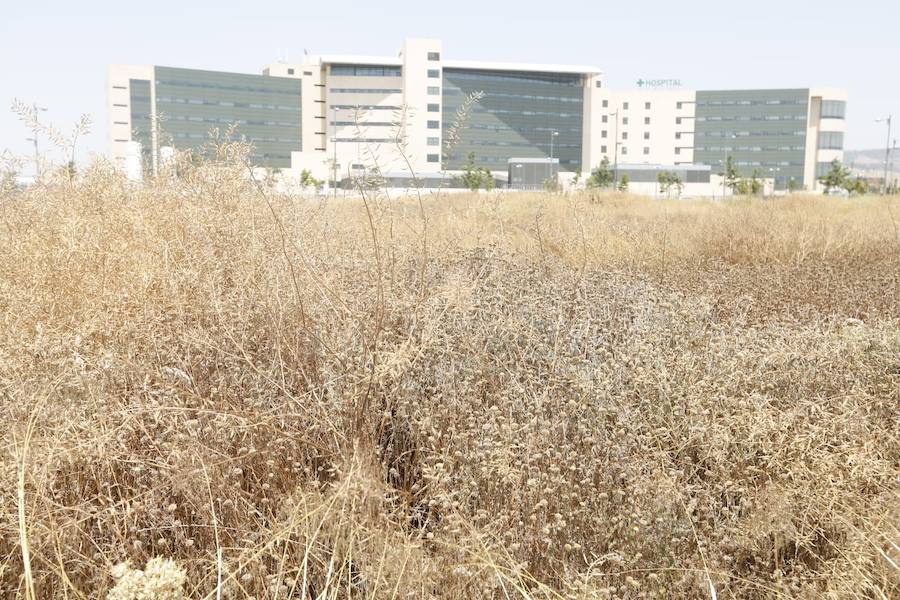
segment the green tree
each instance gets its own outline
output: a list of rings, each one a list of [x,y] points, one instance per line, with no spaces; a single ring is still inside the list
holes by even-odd
[[[844,189],[850,194],[863,195],[869,192],[867,181],[861,177],[857,176],[854,180],[848,177],[844,184]]]
[[[492,191],[495,186],[495,181],[493,175],[488,168],[481,168],[482,182],[486,191]]]
[[[751,191],[751,184],[749,180],[743,177],[736,180],[733,185],[732,190],[735,195],[749,195]]]
[[[662,194],[664,194],[668,197],[671,185],[670,174],[668,171],[660,171],[657,176],[660,192]]]
[[[749,184],[749,190],[752,195],[761,195],[763,188],[763,182],[761,179],[761,172],[758,168],[753,170],[751,178]]]
[[[790,177],[787,183],[787,190],[790,194],[794,192],[798,189],[798,185],[796,181],[793,177]]]
[[[483,176],[482,171],[475,166],[475,152],[469,152],[467,156],[467,161],[463,169],[463,173],[460,177],[460,180],[467,189],[474,192],[479,190],[482,184]]]
[[[578,185],[580,181],[582,174],[581,170],[580,168],[575,171],[571,184],[571,185],[573,189],[577,188]]]
[[[731,189],[733,193],[737,193],[738,183],[740,179],[740,174],[734,162],[733,158],[730,154],[726,159],[725,168],[723,175],[727,186]]]
[[[831,163],[829,172],[819,180],[825,188],[825,194],[829,193],[833,189],[844,188],[846,183],[850,176],[849,169],[844,168],[838,159],[834,159]]]
[[[614,174],[610,166],[608,157],[604,157],[599,165],[594,169],[586,181],[586,187],[590,189],[603,188],[611,187],[614,179]]]
[[[618,191],[627,193],[630,181],[627,174],[623,174],[618,184]]]

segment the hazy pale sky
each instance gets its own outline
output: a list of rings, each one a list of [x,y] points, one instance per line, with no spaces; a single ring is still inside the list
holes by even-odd
[[[291,1],[237,2],[198,0],[136,2],[85,0],[8,1],[0,25],[0,149],[29,155],[28,131],[8,109],[14,97],[48,107],[44,118],[67,130],[83,112],[91,114],[96,124],[82,145],[81,157],[107,152],[105,97],[106,68],[109,63],[164,65],[255,73],[285,52],[290,60],[301,60],[303,52],[396,55],[404,37],[440,37],[445,58],[596,65],[604,71],[610,88],[632,87],[638,78],[679,78],[686,88],[844,87],[849,93],[845,149],[884,148],[886,129],[872,120],[892,112],[900,140],[900,0],[808,1],[804,0],[702,1],[571,0],[564,2],[411,1],[407,0],[316,2]]]

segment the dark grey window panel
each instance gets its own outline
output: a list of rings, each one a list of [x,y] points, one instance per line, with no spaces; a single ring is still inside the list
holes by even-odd
[[[160,146],[172,142],[176,147],[200,149],[209,138],[211,128],[224,129],[232,125],[236,126],[234,138],[248,141],[254,146],[253,162],[260,166],[282,168],[290,166],[290,152],[301,150],[301,101],[302,81],[296,78],[277,77],[163,67],[156,67],[157,113],[161,116]]]
[[[560,161],[561,168],[570,170],[581,166],[583,122],[583,75],[573,74],[445,68],[443,72],[443,126],[446,132],[456,120],[456,113],[466,96],[474,92],[483,92],[483,97],[473,108],[460,134],[460,139],[444,163],[444,168],[457,169],[464,165],[470,152],[474,152],[477,165],[487,167],[505,166],[510,158],[549,158],[551,151],[551,137],[553,157]]]
[[[365,65],[343,64],[332,64],[330,68],[330,74],[333,76],[370,76],[400,77],[403,69],[399,66],[385,65]]]

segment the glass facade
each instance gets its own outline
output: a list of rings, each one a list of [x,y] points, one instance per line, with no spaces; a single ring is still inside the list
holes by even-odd
[[[149,80],[129,79],[130,92],[131,132],[133,140],[141,144],[142,161],[145,169],[150,169],[152,157],[152,108],[151,85]]]
[[[790,179],[802,184],[804,176],[805,153],[809,98],[809,90],[805,89],[773,90],[698,91],[696,98],[694,149],[694,163],[712,166],[713,172],[722,173],[727,156],[732,157],[740,174],[749,178],[756,168],[765,176],[775,173],[775,184],[778,189],[784,189]]]
[[[375,76],[400,77],[402,71],[401,66],[375,65],[332,64],[330,68],[330,74],[333,76],[366,76],[368,77]]]
[[[472,109],[460,132],[460,141],[448,154],[444,169],[459,169],[466,163],[468,154],[474,152],[476,165],[494,170],[506,170],[509,158],[545,158],[551,155],[551,138],[553,158],[559,158],[561,170],[569,171],[581,168],[583,116],[583,75],[571,74],[443,68],[442,123],[445,138],[448,129],[453,126],[457,111],[467,96],[474,92],[483,92],[484,96]]]
[[[251,142],[254,147],[253,162],[259,166],[277,168],[290,167],[290,152],[301,150],[301,83],[298,79],[162,67],[156,67],[156,109],[160,119],[161,145],[171,144],[178,148],[199,148],[208,140],[210,130],[217,126],[221,131],[233,124],[237,126],[236,137]]]
[[[821,110],[821,118],[825,118],[844,119],[846,111],[846,101],[828,100],[823,100]]]

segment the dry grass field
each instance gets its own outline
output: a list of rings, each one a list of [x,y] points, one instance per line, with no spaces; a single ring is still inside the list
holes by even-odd
[[[179,180],[134,189],[98,165],[71,184],[47,182],[0,200],[0,598],[309,599],[900,598],[900,198],[653,201],[625,195],[453,195],[401,198],[373,192],[363,199],[289,199],[250,185],[241,166],[226,161],[192,167]]]

